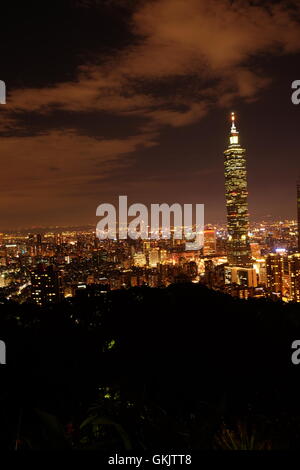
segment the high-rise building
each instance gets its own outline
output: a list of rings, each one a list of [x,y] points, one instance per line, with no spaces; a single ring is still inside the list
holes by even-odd
[[[159,262],[159,248],[151,248],[149,252],[149,266],[152,267],[156,267]]]
[[[297,185],[297,210],[298,228],[298,251],[300,254],[300,180],[298,180]]]
[[[277,253],[276,254],[272,253],[266,257],[266,263],[267,285],[268,293],[271,295],[275,295],[279,297],[282,297],[283,285],[284,259],[285,255]]]
[[[300,253],[299,253],[288,256],[288,260],[290,281],[290,300],[297,302],[300,302]]]
[[[291,301],[300,302],[300,253],[289,255],[286,253],[282,252],[278,253],[269,254],[266,258],[267,286],[269,295],[279,297],[286,301]]]
[[[143,253],[148,254],[149,251],[151,247],[151,242],[147,240],[148,241],[144,241],[143,244]]]
[[[266,261],[263,257],[262,259],[256,259],[254,263],[254,268],[256,271],[258,278],[258,284],[266,286],[267,284],[267,278],[266,265]]]
[[[216,234],[215,230],[211,228],[208,228],[204,230],[204,238],[203,255],[205,256],[212,255],[216,253]]]
[[[242,267],[252,267],[250,246],[248,236],[249,226],[247,180],[246,162],[245,149],[241,147],[239,140],[239,135],[235,123],[235,114],[231,113],[231,120],[232,123],[231,128],[228,147],[224,153],[226,205],[227,211],[227,230],[228,234],[227,247],[227,255],[229,266]]]
[[[164,263],[166,262],[168,257],[168,253],[167,250],[163,249],[161,249],[160,252],[160,263]]]
[[[61,277],[58,271],[55,270],[53,266],[47,266],[40,264],[31,273],[31,296],[33,301],[37,304],[42,306],[51,303],[55,303],[61,300],[63,295]]]
[[[257,277],[256,272],[254,268],[238,267],[231,267],[227,266],[225,269],[225,284],[229,283],[232,284],[236,284],[246,288],[247,287],[257,287]]]
[[[259,243],[250,243],[250,248],[252,257],[256,259],[260,259],[261,257],[261,251]]]
[[[146,264],[146,257],[144,253],[135,253],[133,257],[134,262],[134,266],[141,267],[145,266]]]

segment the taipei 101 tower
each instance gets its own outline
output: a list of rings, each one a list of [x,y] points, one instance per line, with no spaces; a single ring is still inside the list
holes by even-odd
[[[234,267],[252,268],[250,247],[248,238],[249,224],[247,182],[246,159],[246,153],[245,149],[241,147],[239,133],[236,127],[235,114],[231,112],[231,128],[228,146],[224,153],[226,206],[227,210],[227,230],[228,234],[227,247],[227,255],[229,266]]]

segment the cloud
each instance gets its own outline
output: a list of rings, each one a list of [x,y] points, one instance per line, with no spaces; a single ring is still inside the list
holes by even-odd
[[[205,115],[207,110],[205,103],[190,103],[185,111],[176,111],[168,109],[162,110],[157,110],[151,111],[146,114],[150,120],[150,125],[144,127],[150,129],[152,127],[156,128],[159,125],[169,125],[173,127],[180,127],[185,126],[191,124],[199,119]]]
[[[132,17],[132,28],[139,41],[107,59],[101,66],[87,64],[80,67],[77,77],[71,82],[60,83],[50,87],[14,90],[9,97],[6,112],[8,117],[17,112],[32,111],[49,114],[53,109],[80,112],[96,110],[119,114],[128,113],[145,116],[157,127],[168,125],[175,127],[188,124],[202,117],[212,103],[220,106],[237,97],[252,100],[269,82],[269,78],[264,76],[259,68],[254,65],[253,60],[265,54],[285,54],[299,51],[299,8],[295,2],[290,3],[293,7],[288,7],[286,2],[280,2],[266,7],[257,2],[220,0],[188,0],[162,0],[142,2]],[[149,83],[181,76],[197,76],[199,81],[193,100],[182,89],[180,95],[172,95],[172,88],[160,96],[153,96],[149,90]],[[204,85],[209,80],[215,80],[214,93]],[[188,110],[183,111],[174,109],[174,99],[177,104],[186,106]]]
[[[201,74],[205,68],[211,74],[233,67],[240,66],[248,59],[260,53],[292,52],[298,51],[300,47],[298,38],[299,30],[299,6],[294,2],[295,9],[287,7],[287,2],[282,2],[266,7],[261,3],[245,1],[213,0],[208,2],[204,0],[170,0],[163,0],[158,2],[149,2],[140,10],[135,13],[134,22],[137,33],[145,37],[144,44],[134,50],[126,62],[126,67],[134,74],[154,74],[152,76],[188,73],[199,70]],[[145,63],[150,67],[145,69]]]
[[[131,164],[125,157],[142,147],[150,147],[156,145],[155,136],[148,134],[129,137],[125,139],[97,139],[77,134],[73,129],[61,131],[53,131],[47,134],[34,137],[1,137],[1,151],[4,156],[11,156],[5,159],[5,172],[0,173],[0,184],[3,192],[7,196],[12,196],[21,189],[33,198],[50,197],[67,197],[79,185],[82,190],[86,189],[86,184],[94,174],[104,179],[108,171]]]

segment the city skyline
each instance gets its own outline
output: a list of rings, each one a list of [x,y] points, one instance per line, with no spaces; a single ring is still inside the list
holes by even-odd
[[[0,41],[2,49],[0,79],[5,81],[7,89],[6,105],[0,105],[0,152],[2,159],[0,211],[0,231],[34,226],[96,224],[95,212],[98,205],[105,202],[114,204],[120,194],[127,194],[131,202],[150,203],[205,203],[207,222],[225,221],[222,154],[227,130],[227,117],[233,109],[243,124],[243,137],[248,153],[249,213],[254,220],[296,218],[295,183],[298,173],[298,135],[299,107],[291,102],[291,84],[296,79],[300,48],[298,40],[300,6],[295,2],[209,2],[191,0],[187,9],[183,0],[139,1],[135,3],[103,0],[59,5],[45,4],[43,11],[35,6],[15,10],[7,5],[3,8],[3,18],[7,19],[0,33]]]
[[[84,227],[93,226],[92,223],[79,223],[75,224],[41,225],[26,226],[26,225],[0,229],[3,232],[8,232],[19,231],[23,232],[27,230],[36,229],[46,230],[52,228],[59,229],[65,227]],[[224,152],[225,156],[230,151],[231,147],[241,147],[240,145],[239,136],[236,143],[231,142],[232,136],[238,136],[239,133],[236,127],[237,112],[230,112],[227,117],[227,121],[231,121],[230,143],[229,148]],[[292,217],[290,220],[300,220],[299,213],[299,193],[300,189],[299,177],[295,182],[295,186],[297,194],[297,203],[295,204],[295,217]],[[225,209],[222,220],[209,220],[205,219],[205,225],[213,224],[215,225],[224,224],[228,226],[228,215]],[[272,221],[276,222],[281,219],[275,216],[273,217],[269,214],[257,218],[253,218],[255,222]],[[249,204],[248,197],[246,197],[246,213],[247,222],[246,224],[249,230],[250,225],[248,207]],[[226,189],[225,201],[225,208],[227,205],[228,195]],[[246,185],[248,178],[246,168],[245,170]],[[225,187],[226,185],[226,170],[225,172]],[[284,220],[289,220],[289,218],[285,216]],[[115,201],[117,196],[116,194],[113,200]],[[246,151],[241,148],[242,153]],[[248,191],[245,192],[248,196]],[[150,206],[151,202],[147,205]],[[177,200],[172,203],[179,201]],[[172,202],[170,204],[171,207]],[[251,198],[250,203],[251,205]],[[299,226],[298,231],[299,233]]]
[[[16,452],[67,450],[99,455],[104,464],[129,464],[138,467],[200,464],[203,455],[222,450],[264,455],[266,451],[300,450],[300,436],[300,200],[299,129],[300,98],[300,0],[48,0],[43,1],[1,3],[0,56],[0,368],[2,375],[0,405],[0,449]]]

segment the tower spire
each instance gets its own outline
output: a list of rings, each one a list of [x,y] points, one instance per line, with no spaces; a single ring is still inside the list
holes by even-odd
[[[231,129],[231,133],[236,133],[237,129],[236,130],[235,119],[235,112],[231,112],[231,124],[232,122]]]
[[[231,112],[231,130],[229,138],[230,144],[230,145],[239,146],[239,133],[236,127],[235,114],[235,112]]]

